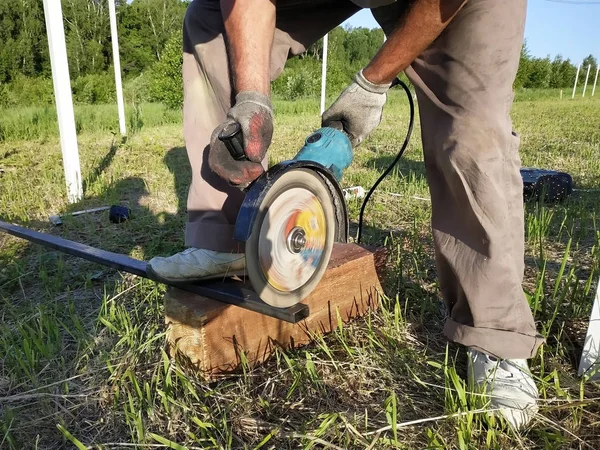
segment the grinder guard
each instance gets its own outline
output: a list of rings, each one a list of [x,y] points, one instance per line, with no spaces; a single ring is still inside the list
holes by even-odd
[[[303,300],[318,284],[327,267],[334,242],[348,242],[348,218],[342,190],[338,182],[353,159],[352,147],[348,138],[342,131],[329,127],[323,127],[307,137],[303,146],[293,160],[277,164],[252,183],[247,190],[237,218],[234,230],[234,239],[246,243],[246,270],[253,288],[264,302],[274,307],[287,308]],[[235,148],[228,148],[234,158]]]
[[[239,211],[234,230],[234,239],[243,242],[247,242],[250,236],[254,222],[258,215],[259,207],[268,190],[279,177],[288,170],[301,169],[310,169],[319,174],[329,188],[335,216],[336,223],[335,242],[346,243],[348,239],[349,227],[347,209],[344,199],[343,192],[333,173],[322,165],[313,161],[305,160],[290,160],[279,163],[271,168],[254,182],[249,188]]]

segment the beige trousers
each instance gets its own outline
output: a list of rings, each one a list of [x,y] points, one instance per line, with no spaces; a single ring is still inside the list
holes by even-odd
[[[512,85],[518,66],[524,28],[526,0],[470,0],[441,35],[405,72],[416,89],[419,105],[425,163],[432,201],[432,222],[439,282],[442,294],[450,312],[443,331],[449,340],[505,358],[531,358],[543,340],[536,332],[532,314],[521,287],[524,269],[524,224],[518,136],[513,132],[509,114],[513,98]],[[244,194],[210,171],[207,162],[208,143],[212,132],[224,119],[233,99],[226,49],[223,38],[224,28],[218,0],[193,0],[185,16],[183,69],[184,89],[184,135],[193,176],[188,198],[188,220],[186,228],[186,245],[226,252],[243,252],[243,245],[232,238],[233,226]],[[356,12],[359,8],[348,0],[278,0],[275,35],[270,72],[273,80],[280,74],[287,59],[302,52],[326,33]],[[406,10],[406,2],[401,1],[371,11],[388,35]]]

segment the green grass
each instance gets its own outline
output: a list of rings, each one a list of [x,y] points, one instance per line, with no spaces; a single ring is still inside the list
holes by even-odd
[[[524,285],[539,329],[549,340],[531,362],[542,395],[540,413],[530,428],[519,435],[485,420],[483,413],[469,410],[477,395],[468,391],[463,378],[466,370],[463,349],[446,343],[441,333],[443,314],[438,296],[429,225],[430,213],[418,128],[397,171],[383,182],[367,212],[367,241],[389,246],[391,262],[382,305],[364,318],[345,325],[311,345],[295,351],[280,351],[265,364],[210,384],[166,356],[162,298],[164,287],[0,234],[0,448],[170,448],[245,449],[544,448],[600,448],[600,387],[575,376],[595,284],[600,275],[600,131],[598,127],[599,97],[560,101],[555,93],[536,93],[531,101],[518,93],[513,113],[516,130],[521,134],[523,165],[566,170],[572,174],[579,189],[566,204],[526,206],[527,266]],[[13,129],[0,144],[0,217],[92,245],[146,259],[182,250],[186,191],[191,175],[182,141],[180,116],[157,105],[143,105],[137,113],[130,107],[128,124],[137,123],[136,131],[124,144],[110,132],[116,130],[116,112],[113,106],[76,107],[81,121],[79,142],[86,197],[75,206],[66,203],[60,148],[49,117],[39,129],[31,124],[37,110],[17,110],[1,116],[4,129]],[[404,136],[408,110],[401,92],[392,94],[381,128],[360,148],[342,184],[369,187],[390,161]],[[272,148],[271,162],[293,156],[307,134],[319,125],[317,100],[276,103],[277,129]],[[122,202],[130,205],[135,218],[121,225],[110,224],[105,213],[66,219],[62,228],[51,228],[46,217],[51,214]],[[357,218],[359,202],[349,203],[353,223]]]
[[[31,107],[15,109],[11,108],[0,108],[0,142],[6,142],[18,140],[32,140],[46,142],[49,138],[58,136],[58,126],[56,118],[56,110],[54,106],[46,106],[42,107]],[[75,123],[77,134],[84,133],[100,132],[104,134],[119,132],[117,105],[97,105],[77,104],[75,108]],[[126,110],[126,123],[130,134],[144,127],[154,127],[167,124],[173,124],[181,122],[181,113],[167,108],[163,104],[144,103],[142,104],[129,104]]]

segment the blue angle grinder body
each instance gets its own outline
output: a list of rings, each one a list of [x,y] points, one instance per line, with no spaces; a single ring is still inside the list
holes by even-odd
[[[277,164],[270,168],[248,187],[235,224],[234,239],[245,243],[246,269],[251,284],[261,299],[271,306],[284,308],[292,306],[306,298],[316,286],[327,268],[334,242],[348,242],[348,218],[342,190],[339,183],[345,169],[352,163],[353,155],[351,143],[344,132],[334,128],[325,127],[317,130],[306,138],[304,145],[294,158]],[[237,126],[233,130],[227,129],[219,136],[235,159],[244,159],[241,129]]]

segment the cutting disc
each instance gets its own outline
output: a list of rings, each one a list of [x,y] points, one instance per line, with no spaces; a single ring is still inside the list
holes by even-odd
[[[246,263],[248,276],[255,290],[263,301],[274,307],[290,307],[304,299],[317,285],[327,266],[333,246],[335,231],[335,217],[332,199],[326,184],[316,172],[308,169],[291,169],[280,176],[269,188],[259,207],[259,212],[253,224],[251,235],[246,244]]]

